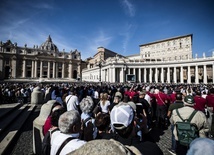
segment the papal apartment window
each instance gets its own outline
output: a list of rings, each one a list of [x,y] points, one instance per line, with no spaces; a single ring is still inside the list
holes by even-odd
[[[10,48],[6,48],[6,52],[10,52]]]
[[[163,42],[161,45],[162,48],[165,47]]]

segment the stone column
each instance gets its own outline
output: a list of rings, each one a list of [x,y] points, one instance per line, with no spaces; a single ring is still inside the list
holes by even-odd
[[[155,81],[157,84],[158,80],[158,68],[156,66],[155,71]]]
[[[204,78],[203,76],[204,80],[203,82],[206,84],[207,84],[207,70],[206,65],[202,66],[205,68],[203,68],[204,72]]]
[[[113,77],[112,72],[112,67],[110,65],[109,72],[109,82],[112,82],[112,75]]]
[[[48,72],[47,75],[48,73],[47,77],[50,78],[50,61],[48,61]]]
[[[180,80],[181,83],[184,83],[183,76],[183,66],[181,66],[181,69]]]
[[[56,73],[56,62],[53,62],[53,78],[57,78],[55,77]]]
[[[107,71],[107,81],[110,82],[110,68],[108,68]]]
[[[43,63],[44,62],[40,61],[40,78],[44,77],[43,76]]]
[[[70,62],[69,65],[69,78],[73,78],[73,69],[72,62]]]
[[[65,74],[64,75],[65,71],[65,63],[63,61],[62,66],[62,78],[64,78]]]
[[[12,71],[11,69],[12,73],[11,73],[13,78],[16,78],[16,69],[17,65],[16,61],[17,63],[16,59],[12,59]]]
[[[164,69],[165,68],[161,67],[161,82],[164,83]]]
[[[115,82],[115,67],[113,67],[112,70],[112,82]]]
[[[199,83],[198,70],[198,65],[196,65],[195,68],[195,83],[198,84]]]
[[[81,63],[79,61],[78,66],[78,71],[77,76],[79,76],[80,78],[81,74]],[[103,72],[101,67],[101,82],[103,78],[104,73],[103,75],[102,71]]]
[[[147,73],[147,69],[145,67],[144,70],[144,83],[148,82],[147,81],[147,75],[146,77]]]
[[[119,78],[118,82],[121,82],[122,80],[122,76],[123,68],[118,68],[119,70]]]
[[[34,77],[37,78],[37,74],[38,70],[37,69],[38,62],[39,61],[35,60],[35,73]]]
[[[71,64],[70,62],[68,68],[69,68],[68,75],[69,73],[69,78],[71,78]]]
[[[191,81],[191,77],[190,66],[188,66],[188,82],[190,85]]]
[[[104,82],[108,82],[107,79],[107,69],[105,69],[104,72]],[[123,77],[123,79],[124,79],[124,78]]]
[[[149,82],[152,82],[152,68],[149,68]]]
[[[177,83],[177,71],[176,67],[174,67],[173,78],[174,83]]]
[[[170,67],[167,67],[167,82],[170,83]]]
[[[141,68],[137,69],[139,70],[139,74],[138,77],[140,83],[141,81]]]
[[[26,78],[26,60],[23,60],[23,64],[22,68],[23,66],[22,71],[22,77],[25,78]]]
[[[130,68],[128,68],[128,74],[130,74]]]
[[[121,76],[121,82],[125,82],[125,70],[122,66],[121,70],[122,68],[122,76],[121,74],[122,78]]]
[[[58,78],[59,66],[58,62],[56,62],[55,65],[56,66],[55,69],[55,78]]]
[[[34,65],[35,64],[33,60],[32,59],[32,62],[31,65],[32,63],[31,68],[31,78],[35,78],[34,77],[35,73],[34,75],[35,70]]]

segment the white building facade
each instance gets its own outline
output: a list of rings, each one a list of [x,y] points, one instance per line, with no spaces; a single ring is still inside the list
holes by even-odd
[[[102,61],[100,66],[93,65],[95,67],[87,68],[82,70],[82,81],[92,81],[96,82],[100,81],[105,82],[129,82],[126,78],[127,75],[135,75],[135,82],[155,82],[178,83],[196,83],[194,84],[203,83],[214,83],[214,55],[207,57],[204,54],[203,58],[192,58],[192,35],[184,35],[186,36],[175,37],[168,39],[148,44],[140,45],[140,54],[126,57],[116,55],[113,57],[109,57],[103,61]],[[172,46],[174,41],[176,48],[172,47],[170,48],[171,54],[166,53],[164,53],[163,47],[161,47],[163,53],[157,56],[155,56],[159,50],[148,50],[151,52],[149,56],[147,46],[152,46],[156,47],[156,43],[160,45],[164,44],[168,45],[168,41]],[[166,45],[166,50],[170,49]],[[166,58],[166,54],[169,56]],[[176,52],[173,51],[174,48]],[[184,50],[182,53],[182,49]]]
[[[166,61],[180,60],[191,59],[192,57],[192,39],[193,35],[191,33],[190,35],[180,36],[162,40],[154,42],[141,45],[140,46],[140,54],[143,59],[154,59]]]

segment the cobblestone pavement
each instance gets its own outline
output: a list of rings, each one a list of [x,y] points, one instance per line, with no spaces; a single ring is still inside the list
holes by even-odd
[[[172,155],[166,150],[171,147],[171,130],[169,125],[168,129],[163,131],[164,132],[161,136],[160,134],[160,139],[157,143],[158,145],[164,153],[164,155]]]
[[[32,131],[33,121],[39,114],[39,109],[37,108],[33,115],[27,120],[27,122],[23,128],[22,132],[20,136],[15,144],[14,148],[11,153],[11,155],[33,155],[33,135]],[[151,131],[151,136],[161,149],[164,153],[164,155],[170,155],[170,154],[167,150],[171,145],[171,131],[169,126],[168,129],[162,131],[162,130],[155,128]]]
[[[40,111],[40,107],[37,107],[36,109],[27,121],[25,125],[23,127],[21,133],[19,138],[18,136],[18,140],[15,143],[15,145],[13,149],[12,151],[11,149],[11,155],[33,155],[33,133],[32,128],[33,130],[33,122],[36,117],[38,117]]]

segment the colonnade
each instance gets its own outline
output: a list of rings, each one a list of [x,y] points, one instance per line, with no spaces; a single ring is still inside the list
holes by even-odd
[[[182,83],[214,83],[214,62],[210,61],[202,64],[191,64],[185,63],[187,64],[155,65],[134,65],[130,65],[130,66],[126,64],[126,67],[115,64],[110,66],[103,67],[101,73],[101,81],[110,82],[127,82],[126,77],[126,75],[135,75],[135,81],[138,82],[151,82]]]
[[[22,78],[73,78],[73,67],[71,61],[68,65],[68,67],[66,70],[66,66],[65,62],[61,62],[42,60],[26,60],[24,59],[22,63]],[[27,61],[31,61],[31,64],[27,63]],[[78,65],[78,70],[80,73],[79,68],[80,68]],[[67,72],[69,73],[66,73]]]

